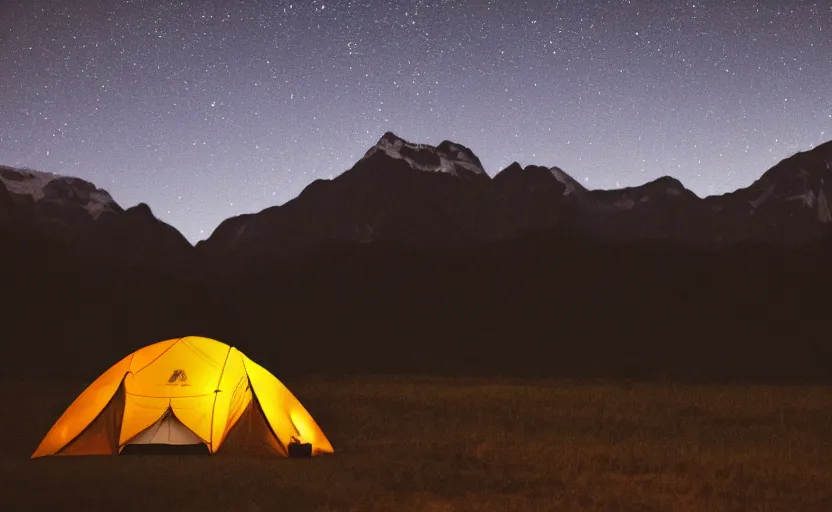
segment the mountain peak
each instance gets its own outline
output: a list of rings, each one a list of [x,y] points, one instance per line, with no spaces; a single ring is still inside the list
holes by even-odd
[[[126,215],[135,216],[142,216],[151,218],[156,219],[149,205],[143,202],[141,202],[127,209],[125,212]]]
[[[565,172],[557,167],[548,167],[536,165],[528,165],[524,167],[516,161],[514,161],[497,174],[494,179],[499,182],[503,182],[506,180],[521,180],[530,183],[537,183],[558,182],[558,186],[561,191],[559,195],[564,196],[574,195],[580,196],[587,192],[584,187]]]
[[[666,176],[661,176],[651,181],[644,184],[643,186],[649,188],[663,188],[668,194],[677,195],[687,190],[687,189],[681,181],[673,177],[665,175]]]
[[[581,194],[587,192],[586,188],[559,167],[554,166],[549,168],[549,170],[553,176],[565,186],[564,195],[570,195]]]
[[[765,172],[757,181],[765,184],[784,183],[798,181],[802,182],[822,180],[824,176],[832,177],[832,140],[806,151],[801,151],[782,160]]]
[[[483,173],[485,172],[480,160],[471,149],[461,144],[446,140],[444,140],[437,146],[437,150],[441,153],[450,156],[459,161],[464,161]]]
[[[409,142],[390,131],[386,131],[378,141],[374,147],[390,146],[394,146],[402,144],[406,144]]]
[[[37,201],[44,197],[44,190],[47,184],[61,176],[56,174],[34,170],[26,168],[16,168],[5,166],[0,166],[0,180],[6,187],[11,194],[28,195]]]
[[[0,166],[0,179],[10,193],[20,196],[28,196],[36,202],[71,204],[83,207],[93,219],[97,219],[104,212],[120,211],[121,209],[108,192],[97,187],[92,183],[80,178],[39,171]]]
[[[508,176],[520,173],[522,174],[523,168],[519,162],[514,161],[497,174],[497,176]]]
[[[763,175],[748,186],[720,197],[743,197],[746,202],[755,212],[761,208],[778,208],[777,203],[790,204],[797,211],[816,211],[817,219],[823,224],[832,223],[832,216],[828,198],[832,193],[830,186],[832,182],[832,140],[806,151],[799,152],[782,160],[766,171]]]
[[[464,179],[489,179],[479,159],[470,149],[462,145],[448,141],[444,141],[437,147],[426,144],[412,143],[388,131],[379,140],[376,144],[365,153],[364,160],[380,153],[392,159],[405,161],[412,169],[427,172],[443,172]]]

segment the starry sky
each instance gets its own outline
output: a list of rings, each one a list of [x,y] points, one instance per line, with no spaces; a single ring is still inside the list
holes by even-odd
[[[832,1],[744,0],[548,0],[365,0],[312,1],[308,0],[0,0],[0,163],[81,177],[107,189],[124,208],[143,202],[193,242],[207,237],[224,218],[287,202],[314,179],[334,177],[353,165],[387,130],[414,142],[437,144],[446,138],[471,147],[491,176],[512,162],[560,167],[591,189],[636,185],[668,174],[701,196],[726,192],[747,185],[780,159],[832,139]]]

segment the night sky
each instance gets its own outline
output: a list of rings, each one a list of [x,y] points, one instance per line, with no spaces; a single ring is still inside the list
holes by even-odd
[[[635,185],[669,173],[701,196],[746,186],[781,158],[832,139],[832,1],[546,1],[371,1],[97,0],[0,0],[0,163],[81,177],[107,189],[124,208],[143,202],[193,241],[207,237],[223,218],[285,202],[316,178],[334,177],[348,168],[388,130],[412,141],[437,144],[446,138],[471,147],[491,176],[510,163],[558,165],[590,189]]]

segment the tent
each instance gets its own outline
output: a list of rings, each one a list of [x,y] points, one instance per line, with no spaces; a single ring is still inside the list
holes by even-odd
[[[191,336],[159,342],[137,350],[108,369],[82,392],[51,428],[32,456],[67,455],[120,454],[127,447],[158,448],[163,445],[190,445],[207,448],[206,453],[249,453],[310,456],[333,452],[333,448],[315,421],[293,394],[274,376],[237,349],[212,339]]]

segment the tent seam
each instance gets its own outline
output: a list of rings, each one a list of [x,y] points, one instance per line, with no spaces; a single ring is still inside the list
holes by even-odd
[[[213,454],[213,440],[214,424],[215,410],[218,394],[224,372],[225,371],[230,353],[233,348],[229,344],[229,348],[226,355],[215,389],[214,393],[214,398],[212,406],[210,425],[210,432],[209,447]]]
[[[180,337],[162,352],[157,356],[140,369],[134,372],[130,372],[135,375],[142,371],[155,362],[160,358],[175,345],[181,341],[184,337]],[[141,350],[141,348],[136,351]],[[131,363],[132,365],[132,358]],[[134,353],[135,356],[135,350]]]
[[[247,357],[241,354],[244,369],[246,373],[246,378],[252,394],[252,398],[256,403],[264,417],[267,426],[277,442],[285,452],[286,456],[288,456],[288,447],[280,440],[273,427],[269,418],[263,409],[250,376],[246,362]]]
[[[145,395],[134,393],[128,391],[124,391],[127,395],[139,397],[144,398],[167,398],[170,400],[174,398],[198,398],[208,396],[215,393],[209,393],[194,395],[185,395],[173,397],[169,397],[154,395]]]

